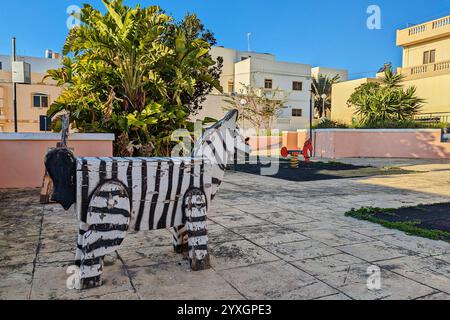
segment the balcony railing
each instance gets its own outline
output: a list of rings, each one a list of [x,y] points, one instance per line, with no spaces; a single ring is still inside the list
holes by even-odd
[[[450,16],[448,16],[435,21],[432,21],[431,24],[427,23],[416,26],[414,26],[408,29],[409,36],[421,33],[427,31],[427,28],[431,25],[431,29],[437,29],[443,27],[447,25],[450,25]]]
[[[418,25],[420,26],[416,26],[409,29],[409,32],[408,32],[410,36],[413,35],[421,33],[426,31],[427,29],[427,25]]]
[[[450,112],[435,112],[433,113],[422,113],[415,116],[415,120],[419,122],[430,123],[437,123],[441,122],[444,123],[450,123]]]
[[[433,21],[432,24],[432,28],[435,29],[443,27],[447,25],[450,25],[450,16],[446,17],[445,17],[436,21]]]
[[[420,78],[433,76],[450,73],[450,60],[446,61],[442,61],[423,65],[400,69],[400,73],[404,75],[408,78]]]
[[[446,36],[450,34],[450,15],[445,17],[438,19],[397,31],[397,45],[401,46],[405,46]]]

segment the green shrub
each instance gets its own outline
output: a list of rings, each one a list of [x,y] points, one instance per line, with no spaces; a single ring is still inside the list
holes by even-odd
[[[425,128],[435,128],[437,129],[450,127],[450,124],[446,123],[435,123],[421,122],[413,120],[398,120],[394,121],[390,120],[386,120],[384,121],[376,121],[364,123],[357,123],[351,126],[356,129],[406,129],[413,128],[411,129],[418,128],[416,129]]]
[[[349,126],[343,123],[342,123],[325,118],[324,118],[314,125],[313,124],[313,129],[320,129],[339,128],[349,128]]]

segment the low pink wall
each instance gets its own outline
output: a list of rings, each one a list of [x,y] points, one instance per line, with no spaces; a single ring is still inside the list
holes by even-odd
[[[293,150],[297,149],[297,138],[298,140],[297,132],[288,132],[286,131],[282,133],[282,147],[286,147],[289,150]]]
[[[287,147],[288,150],[301,150],[303,147],[305,142],[309,135],[309,131],[305,130],[300,130],[296,131],[284,131],[282,134],[282,147]]]
[[[281,149],[280,145],[282,138],[279,136],[263,136],[255,137],[257,136],[254,136],[250,137],[249,145],[250,145],[253,151],[260,150],[264,150]]]
[[[41,187],[44,174],[44,158],[49,148],[54,147],[59,140],[59,134],[46,134],[42,133],[32,134],[31,133],[17,134],[0,133],[0,161],[1,165],[0,178],[0,188],[30,188]],[[69,139],[68,146],[74,149],[75,156],[81,156],[110,157],[113,153],[113,148],[112,143],[115,136],[108,134],[73,134]]]
[[[445,143],[441,142],[441,131],[433,129],[396,129],[358,130],[336,129],[326,129],[324,130],[316,130],[314,133],[315,156],[327,158],[344,158],[357,157],[380,158],[412,158],[435,159],[450,159],[450,143]]]
[[[300,150],[302,150],[306,141],[307,140],[309,136],[309,132],[305,130],[299,130],[297,133],[297,148]]]

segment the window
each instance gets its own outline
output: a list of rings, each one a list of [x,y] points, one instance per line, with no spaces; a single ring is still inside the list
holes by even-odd
[[[2,70],[2,62],[0,62],[0,70]]]
[[[303,83],[299,81],[293,81],[293,85],[292,87],[293,91],[302,91],[303,87]]]
[[[272,89],[273,85],[273,83],[272,79],[265,79],[265,81],[264,88],[267,89]]]
[[[429,56],[429,51],[425,51],[423,54],[423,64],[428,64]]]
[[[430,63],[435,63],[436,54],[436,50],[430,50]]]
[[[48,95],[44,94],[33,94],[33,107],[40,108],[47,108],[48,106]]]
[[[234,92],[234,82],[232,81],[228,81],[228,93],[230,93]]]
[[[425,51],[423,54],[423,64],[425,64],[434,63],[436,58],[436,50],[432,50],[428,51]]]
[[[292,109],[292,117],[302,117],[302,109]]]

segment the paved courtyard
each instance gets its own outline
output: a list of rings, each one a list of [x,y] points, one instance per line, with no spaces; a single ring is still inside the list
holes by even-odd
[[[210,213],[210,242],[212,269],[200,272],[190,272],[187,262],[172,251],[170,234],[166,230],[129,235],[117,253],[105,259],[104,286],[80,292],[66,289],[67,269],[73,258],[77,225],[73,208],[66,213],[57,205],[42,206],[38,202],[39,190],[18,190],[0,191],[0,299],[337,299],[450,299],[450,244],[406,235],[402,232],[345,217],[344,213],[350,209],[365,206],[394,207],[450,201],[450,161],[396,161],[351,159],[347,162],[381,165],[392,164],[419,171],[413,174],[365,178],[306,182],[292,182],[248,174],[229,172]],[[367,286],[369,266],[381,267],[381,289],[369,290]]]

